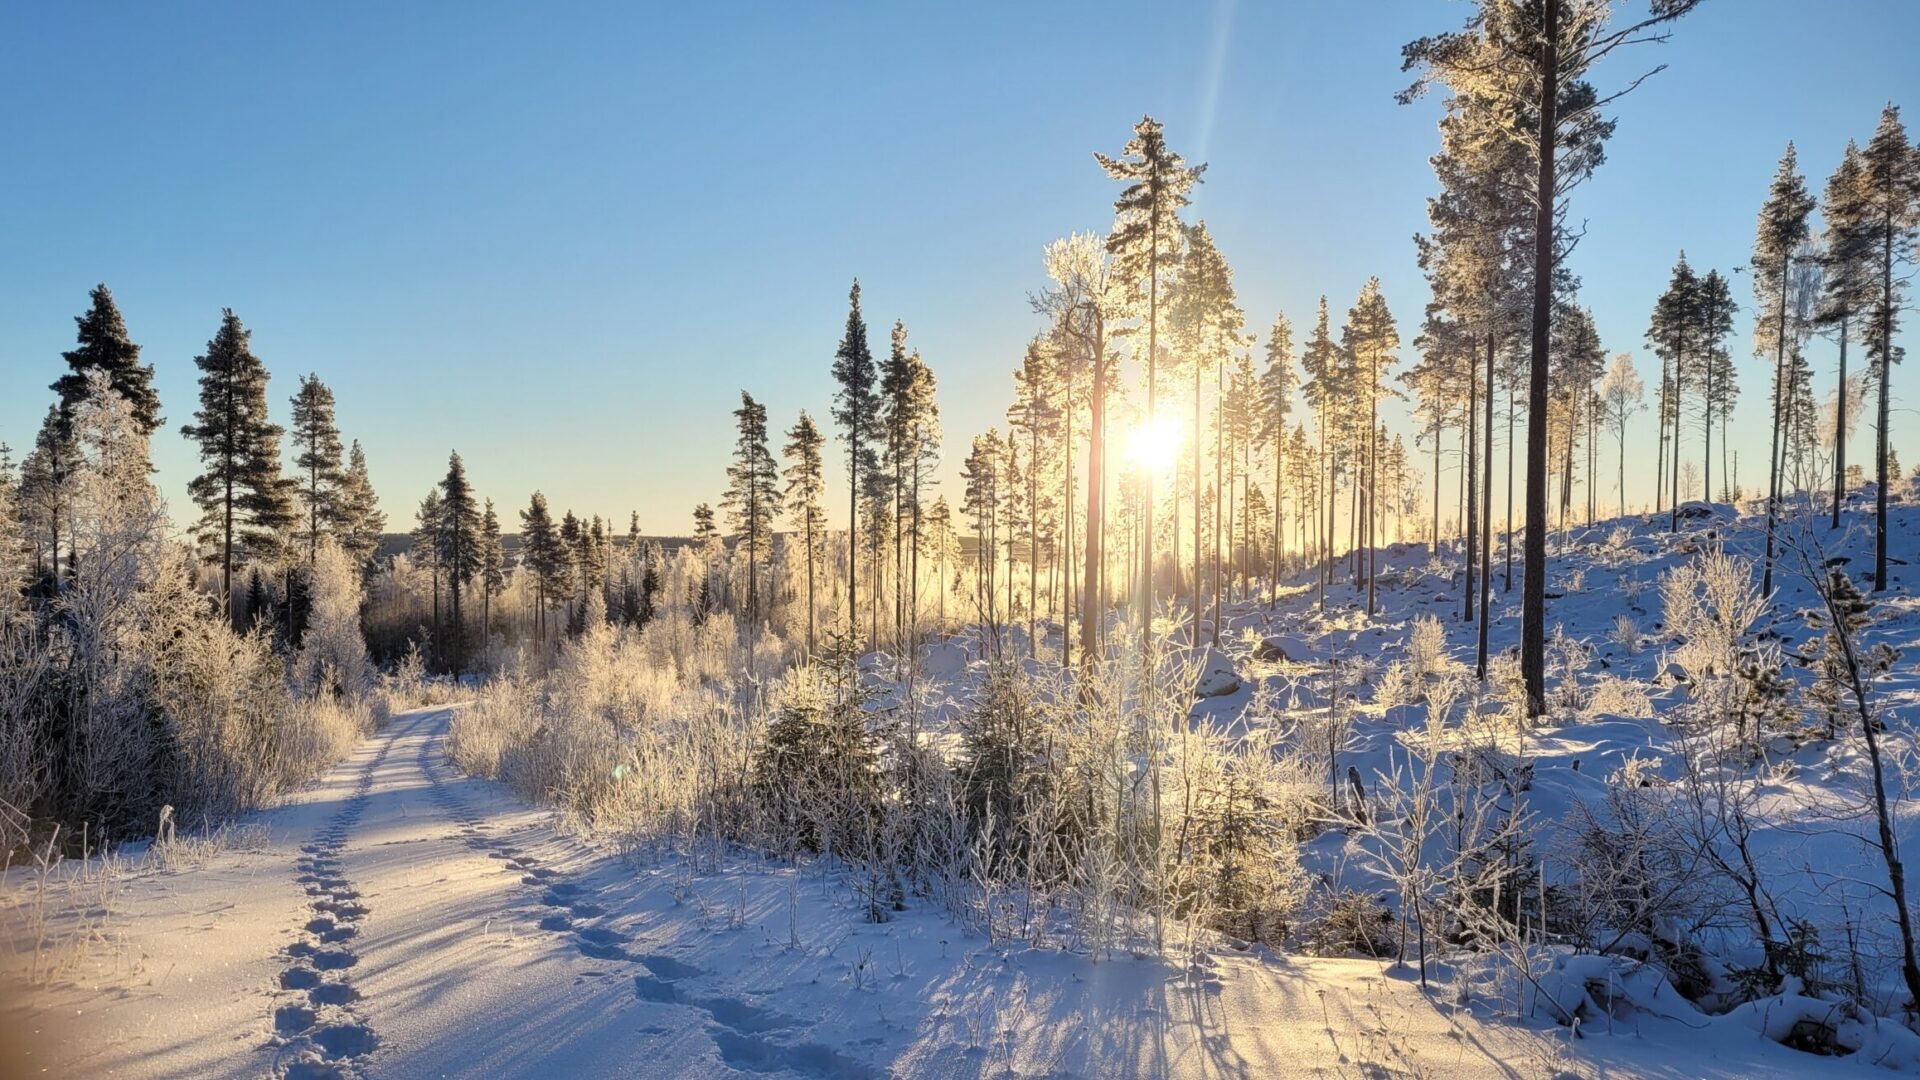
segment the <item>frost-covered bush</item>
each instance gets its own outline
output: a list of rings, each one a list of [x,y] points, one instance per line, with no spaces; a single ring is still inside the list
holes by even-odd
[[[1394,955],[1399,944],[1392,909],[1377,896],[1359,890],[1349,889],[1336,894],[1306,929],[1303,938],[1307,949],[1316,955],[1337,957],[1357,954],[1381,959]]]
[[[1610,640],[1624,648],[1631,655],[1638,655],[1642,647],[1642,635],[1638,625],[1631,615],[1622,613],[1616,616],[1614,627],[1609,636]]]
[[[293,663],[295,685],[306,695],[322,695],[358,701],[372,689],[376,675],[360,627],[360,574],[350,559],[330,538],[320,544],[306,574],[310,607],[306,631]]]
[[[1641,719],[1653,717],[1654,713],[1647,685],[1639,680],[1606,674],[1602,674],[1589,685],[1583,715],[1587,717],[1605,717],[1610,716]]]

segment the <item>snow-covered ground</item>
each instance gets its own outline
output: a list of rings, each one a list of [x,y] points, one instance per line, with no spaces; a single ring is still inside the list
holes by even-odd
[[[1761,1035],[1778,1015],[1704,1015],[1668,987],[1639,987],[1632,1010],[1573,1032],[1540,1019],[1516,1023],[1496,1001],[1458,1008],[1446,977],[1427,990],[1389,961],[1287,957],[1222,945],[1193,963],[988,941],[928,905],[913,905],[886,924],[864,922],[849,882],[822,863],[798,869],[743,854],[717,863],[637,856],[577,835],[495,783],[460,775],[443,757],[450,709],[402,713],[309,791],[228,831],[226,842],[7,872],[4,907],[10,997],[0,1005],[0,1029],[15,1037],[0,1073],[125,1077],[1010,1076],[1844,1077],[1885,1074],[1865,1060],[1801,1054]],[[1665,521],[1574,530],[1552,562],[1552,619],[1594,649],[1587,673],[1651,681],[1665,668],[1657,576],[1715,539],[1752,554],[1760,539],[1752,521],[1705,515],[1669,535]],[[1198,706],[1197,720],[1231,725],[1262,680],[1272,689],[1303,685],[1305,664],[1254,658],[1261,638],[1278,633],[1315,659],[1364,653],[1386,663],[1403,651],[1417,614],[1441,617],[1454,656],[1471,658],[1471,629],[1457,618],[1459,589],[1428,571],[1426,550],[1409,545],[1384,558],[1379,614],[1368,620],[1349,586],[1335,586],[1323,615],[1312,589],[1229,610],[1226,651],[1244,686]],[[1857,763],[1842,743],[1779,744],[1772,793],[1782,810],[1760,837],[1769,866],[1816,869],[1782,899],[1810,913],[1872,880],[1872,864],[1860,846],[1796,826],[1792,814],[1843,788]],[[1530,736],[1535,808],[1547,828],[1634,754],[1659,760],[1672,749],[1658,718],[1590,714]],[[1367,775],[1384,766],[1409,721],[1363,688],[1349,759]],[[1868,640],[1904,646],[1920,638],[1901,563]],[[1776,632],[1795,643],[1813,634],[1795,614],[1815,601],[1790,554],[1779,577]],[[1878,690],[1900,731],[1917,715],[1913,652]],[[1318,871],[1359,874],[1348,833],[1329,829],[1309,844]],[[1858,574],[1871,536],[1821,531],[1814,565],[1839,556]],[[1515,642],[1518,596],[1496,586],[1495,653]],[[1899,510],[1894,555],[1911,559],[1920,516]],[[1645,640],[1617,641],[1620,616],[1633,619]],[[1656,710],[1685,690],[1664,685],[1652,691]],[[1917,842],[1910,806],[1901,831]]]

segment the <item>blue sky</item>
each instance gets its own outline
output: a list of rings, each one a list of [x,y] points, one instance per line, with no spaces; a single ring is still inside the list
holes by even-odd
[[[14,5],[0,19],[0,440],[28,446],[91,284],[109,282],[152,364],[170,423],[154,454],[181,525],[194,451],[176,432],[194,410],[196,356],[230,305],[253,331],[282,420],[299,372],[315,371],[336,390],[343,433],[366,443],[376,486],[397,529],[457,447],[479,489],[510,511],[541,487],[556,505],[678,533],[695,502],[718,498],[739,390],[752,390],[783,429],[802,407],[824,420],[848,280],[860,276],[875,342],[897,316],[938,374],[950,450],[1003,416],[1049,239],[1109,227],[1114,191],[1090,151],[1117,152],[1142,112],[1162,119],[1174,148],[1211,166],[1193,204],[1231,262],[1252,329],[1284,310],[1300,324],[1324,291],[1339,314],[1376,273],[1409,342],[1426,298],[1409,237],[1423,226],[1438,102],[1395,106],[1402,43],[1459,24],[1468,8],[1452,0],[1280,4]],[[1662,62],[1670,68],[1621,103],[1608,161],[1572,202],[1588,231],[1573,258],[1608,351],[1633,350],[1651,384],[1645,318],[1681,247],[1698,269],[1745,263],[1758,207],[1786,140],[1794,139],[1816,194],[1849,138],[1867,139],[1885,101],[1903,102],[1920,130],[1920,5],[1904,0],[1710,0],[1663,45],[1637,50],[1602,81]],[[1740,478],[1751,489],[1764,472],[1764,365],[1749,355],[1751,287],[1739,276]],[[1896,448],[1920,461],[1907,405],[1907,371],[1896,373]],[[1629,480],[1629,499],[1651,497],[1650,459]],[[1814,345],[1815,370],[1830,379],[1833,348]]]

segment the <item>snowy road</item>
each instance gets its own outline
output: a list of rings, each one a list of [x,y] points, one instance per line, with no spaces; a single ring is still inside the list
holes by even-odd
[[[41,1038],[21,1052],[55,1075],[220,1077],[661,1076],[694,1067],[710,1048],[669,1038],[645,1016],[661,1010],[635,992],[637,976],[668,986],[696,970],[664,955],[645,957],[592,896],[605,880],[577,880],[545,864],[550,854],[594,867],[597,861],[495,785],[456,775],[439,758],[450,712],[431,710],[402,715],[296,801],[259,816],[272,837],[260,850],[222,853],[190,872],[136,875],[113,900],[112,945],[78,961],[74,976],[8,1013]]]
[[[0,1073],[144,1078],[713,1077],[1234,1077],[1855,1076],[1858,1066],[1796,1054],[1760,1040],[1689,1046],[1685,1029],[1582,1040],[1570,1060],[1565,1031],[1528,1031],[1456,1013],[1374,962],[1218,955],[1193,970],[1123,955],[1099,961],[1055,948],[988,943],[920,904],[883,926],[863,922],[838,876],[746,860],[695,874],[682,860],[643,866],[590,849],[495,783],[460,775],[442,759],[449,710],[403,713],[304,794],[252,820],[264,835],[185,865],[131,867],[64,917],[97,918],[102,932],[31,995],[0,1004],[0,1026],[33,1038],[0,1050]],[[23,885],[9,877],[16,920]]]

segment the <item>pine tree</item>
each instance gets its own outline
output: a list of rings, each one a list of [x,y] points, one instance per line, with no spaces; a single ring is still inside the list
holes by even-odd
[[[1650,347],[1663,362],[1658,413],[1661,429],[1660,442],[1664,458],[1657,471],[1657,481],[1664,484],[1670,472],[1677,482],[1664,489],[1673,506],[1670,530],[1677,531],[1677,515],[1681,420],[1686,384],[1693,371],[1700,311],[1700,282],[1682,250],[1672,272],[1667,290],[1657,299],[1646,335]]]
[[[1001,440],[996,428],[975,437],[962,469],[965,490],[962,512],[972,516],[976,538],[976,605],[988,633],[992,650],[997,656],[1000,646],[997,596],[997,563],[1002,491],[1001,476],[1004,459]]]
[[[1378,408],[1382,396],[1399,397],[1383,380],[1394,361],[1400,343],[1397,329],[1375,276],[1367,282],[1349,313],[1343,332],[1343,347],[1351,358],[1359,381],[1358,391],[1367,403],[1366,425],[1363,429],[1365,444],[1363,492],[1365,510],[1362,531],[1366,552],[1367,614],[1374,614],[1377,560],[1376,529],[1378,518],[1379,441],[1371,436],[1379,429]]]
[[[905,392],[898,405],[904,437],[903,451],[906,459],[903,512],[908,516],[907,529],[909,565],[904,569],[910,592],[906,605],[909,625],[918,633],[920,579],[919,556],[922,543],[925,489],[935,484],[934,474],[939,465],[942,436],[934,372],[916,349],[910,356]]]
[[[1203,220],[1189,226],[1181,225],[1180,272],[1168,288],[1167,317],[1173,336],[1175,361],[1192,369],[1193,418],[1190,457],[1194,506],[1191,640],[1197,643],[1204,600],[1201,594],[1203,574],[1201,492],[1203,382],[1207,373],[1226,361],[1232,351],[1242,346],[1243,311],[1237,305],[1230,267],[1217,248]],[[1178,528],[1174,529],[1174,557],[1178,558]]]
[[[1291,324],[1282,312],[1277,315],[1268,336],[1266,351],[1267,365],[1262,375],[1260,419],[1262,440],[1271,453],[1273,463],[1272,534],[1269,611],[1277,601],[1280,580],[1283,528],[1283,470],[1286,457],[1293,393],[1299,378],[1294,366]]]
[[[274,533],[292,525],[289,485],[279,474],[279,440],[283,430],[268,420],[266,391],[269,373],[249,347],[250,335],[230,309],[226,309],[219,330],[195,363],[201,369],[200,404],[195,424],[183,426],[182,434],[198,443],[205,471],[188,484],[189,493],[204,512],[199,532],[217,543],[215,561],[222,567],[222,594],[231,605],[233,570],[237,557],[268,554]],[[136,418],[144,416],[136,404]]]
[[[860,287],[857,278],[850,289],[848,318],[831,370],[837,386],[832,415],[848,448],[849,511],[847,586],[849,636],[857,649],[857,556],[859,529],[859,509],[863,496],[869,493],[868,475],[879,470],[877,456],[870,444],[879,425],[876,365],[867,342],[866,326],[860,308]]]
[[[50,386],[60,397],[60,414],[66,418],[86,394],[88,372],[96,370],[106,373],[112,389],[126,399],[143,434],[150,436],[165,422],[159,415],[160,402],[152,386],[153,366],[139,364],[140,346],[131,341],[124,320],[106,284],[98,284],[90,293],[91,306],[85,314],[76,317],[78,345],[63,355],[71,370]]]
[[[766,409],[743,390],[740,408],[734,411],[737,433],[734,461],[727,471],[730,484],[723,501],[733,532],[745,551],[748,580],[745,610],[750,626],[749,645],[758,634],[759,616],[758,570],[771,546],[773,521],[778,508],[777,484],[779,480],[778,466],[767,446],[768,430]]]
[[[1756,314],[1756,344],[1771,353],[1774,372],[1773,415],[1767,501],[1766,548],[1762,591],[1770,594],[1774,557],[1774,535],[1784,461],[1782,437],[1784,417],[1791,404],[1788,362],[1789,342],[1797,330],[1790,325],[1789,290],[1795,254],[1809,237],[1808,219],[1815,205],[1798,170],[1795,147],[1789,142],[1761,211],[1752,261],[1755,294],[1759,304]]]
[[[1426,322],[1439,335],[1424,362],[1435,365],[1416,385],[1427,392],[1447,395],[1457,388],[1465,391],[1460,406],[1466,432],[1466,535],[1463,617],[1472,618],[1476,601],[1475,576],[1479,576],[1479,639],[1477,673],[1484,678],[1490,629],[1491,520],[1495,359],[1500,348],[1519,333],[1524,309],[1524,267],[1532,260],[1528,205],[1519,194],[1528,188],[1531,163],[1524,142],[1507,137],[1508,103],[1489,95],[1491,87],[1471,84],[1452,88],[1440,125],[1441,151],[1430,160],[1442,190],[1426,204],[1431,234],[1414,238],[1420,263],[1433,291]],[[1438,452],[1440,429],[1453,406],[1445,399],[1430,402],[1428,409]],[[1483,399],[1484,411],[1476,411],[1476,397]],[[1484,356],[1484,373],[1475,359]]]
[[[1716,270],[1710,270],[1699,282],[1698,336],[1702,381],[1703,478],[1702,499],[1711,501],[1712,497],[1713,428],[1716,415],[1720,417],[1723,432],[1722,447],[1725,451],[1724,425],[1739,394],[1730,353],[1723,343],[1733,327],[1733,316],[1738,306],[1732,299],[1728,280]]]
[[[1156,428],[1162,276],[1177,268],[1180,252],[1179,211],[1188,204],[1191,188],[1200,181],[1206,165],[1188,167],[1183,158],[1166,147],[1162,125],[1148,115],[1135,125],[1134,135],[1117,159],[1096,152],[1095,159],[1110,177],[1127,185],[1115,203],[1115,226],[1107,241],[1107,249],[1114,257],[1114,276],[1126,289],[1136,316],[1144,304],[1148,342],[1146,352],[1146,426]],[[1142,495],[1145,526],[1142,532],[1139,613],[1143,659],[1151,632],[1154,603],[1153,487],[1150,473],[1144,477]]]
[[[437,562],[447,581],[452,619],[452,658],[456,674],[464,671],[466,662],[466,633],[463,615],[463,596],[467,585],[484,570],[484,549],[481,537],[483,526],[480,508],[465,473],[459,453],[452,452],[449,459],[448,470],[440,485],[442,497]]]
[[[1250,591],[1251,521],[1246,514],[1246,498],[1235,504],[1236,492],[1246,490],[1251,481],[1253,447],[1259,438],[1264,417],[1260,378],[1256,375],[1250,354],[1243,349],[1234,357],[1221,406],[1220,423],[1224,430],[1224,445],[1227,464],[1223,481],[1220,463],[1216,461],[1216,485],[1222,485],[1228,499],[1226,551],[1230,558],[1237,549],[1233,539],[1236,523],[1240,526],[1239,561],[1236,571],[1243,597]],[[1216,644],[1221,626],[1219,597],[1216,593],[1215,602],[1214,632]]]
[[[1828,181],[1820,211],[1827,230],[1822,253],[1823,293],[1815,321],[1833,332],[1839,348],[1834,429],[1834,487],[1830,528],[1838,528],[1848,482],[1846,441],[1850,426],[1847,407],[1853,392],[1848,376],[1847,353],[1849,343],[1859,335],[1858,318],[1871,306],[1877,252],[1866,224],[1869,211],[1863,180],[1864,161],[1856,144],[1850,140],[1840,165]]]
[[[789,463],[784,474],[787,484],[785,495],[787,510],[802,534],[806,564],[807,599],[808,655],[812,655],[816,648],[816,590],[815,574],[819,561],[819,544],[824,536],[826,524],[822,500],[826,488],[822,453],[824,438],[809,414],[803,410],[793,427],[789,429],[783,453]]]
[[[555,596],[563,591],[565,557],[544,494],[537,491],[532,494],[528,508],[520,512],[521,530],[521,561],[531,573],[538,595],[538,616],[536,622],[536,633],[540,640],[545,641],[547,618]]]
[[[1575,451],[1595,383],[1602,377],[1605,354],[1591,310],[1568,304],[1556,326],[1553,355],[1554,380],[1561,392],[1555,395],[1559,446],[1561,450],[1559,516],[1563,533],[1571,501],[1575,464]]]
[[[892,541],[895,582],[895,638],[901,638],[910,612],[917,602],[917,550],[921,513],[921,493],[937,460],[939,432],[933,373],[917,350],[907,349],[905,324],[895,321],[889,358],[884,366],[878,399],[887,492],[891,497]]]
[[[1885,107],[1875,133],[1861,156],[1861,198],[1866,207],[1859,227],[1877,257],[1871,296],[1865,315],[1864,339],[1871,378],[1877,380],[1875,574],[1875,591],[1887,589],[1887,508],[1889,491],[1897,472],[1891,468],[1890,428],[1890,373],[1892,365],[1901,362],[1904,350],[1895,344],[1898,316],[1904,302],[1905,278],[1900,271],[1913,262],[1920,242],[1920,148],[1909,143],[1896,106]]]
[[[1050,346],[1044,337],[1037,337],[1029,342],[1021,367],[1014,371],[1015,397],[1007,412],[1010,440],[1018,436],[1026,439],[1028,467],[1024,475],[1025,489],[1023,495],[1027,511],[1028,589],[1030,597],[1038,597],[1037,575],[1040,558],[1040,530],[1043,517],[1041,485],[1043,440],[1051,442],[1060,413],[1052,398],[1056,367],[1050,354]],[[1028,608],[1028,654],[1037,658],[1038,638],[1036,617],[1038,604],[1034,601]]]
[[[1663,26],[1693,10],[1699,0],[1657,0],[1646,18],[1611,24],[1612,0],[1544,0],[1524,5],[1500,0],[1479,0],[1464,30],[1415,40],[1403,49],[1406,69],[1423,69],[1420,77],[1400,98],[1411,101],[1437,80],[1476,100],[1507,103],[1489,130],[1522,147],[1533,159],[1532,209],[1534,213],[1532,299],[1527,387],[1527,438],[1521,660],[1529,717],[1545,710],[1545,576],[1547,439],[1551,319],[1557,287],[1556,266],[1565,246],[1562,209],[1567,194],[1598,167],[1615,124],[1599,114],[1600,107],[1639,85],[1603,96],[1586,80],[1596,62],[1631,43],[1664,40]]]
[[[1329,449],[1330,432],[1335,428],[1349,389],[1344,384],[1347,370],[1342,361],[1341,350],[1331,337],[1329,308],[1324,294],[1319,299],[1315,327],[1301,358],[1301,366],[1306,377],[1301,389],[1314,412],[1318,461],[1314,483],[1317,498],[1314,525],[1317,549],[1324,563],[1320,577],[1321,601],[1324,607],[1326,586],[1331,583],[1333,526],[1332,477]]]
[[[307,523],[304,535],[309,565],[315,560],[321,538],[342,520],[341,500],[343,476],[341,462],[343,449],[334,418],[334,397],[330,389],[314,375],[302,377],[299,390],[292,398],[292,440],[300,452],[294,462],[302,477],[298,495]]]

